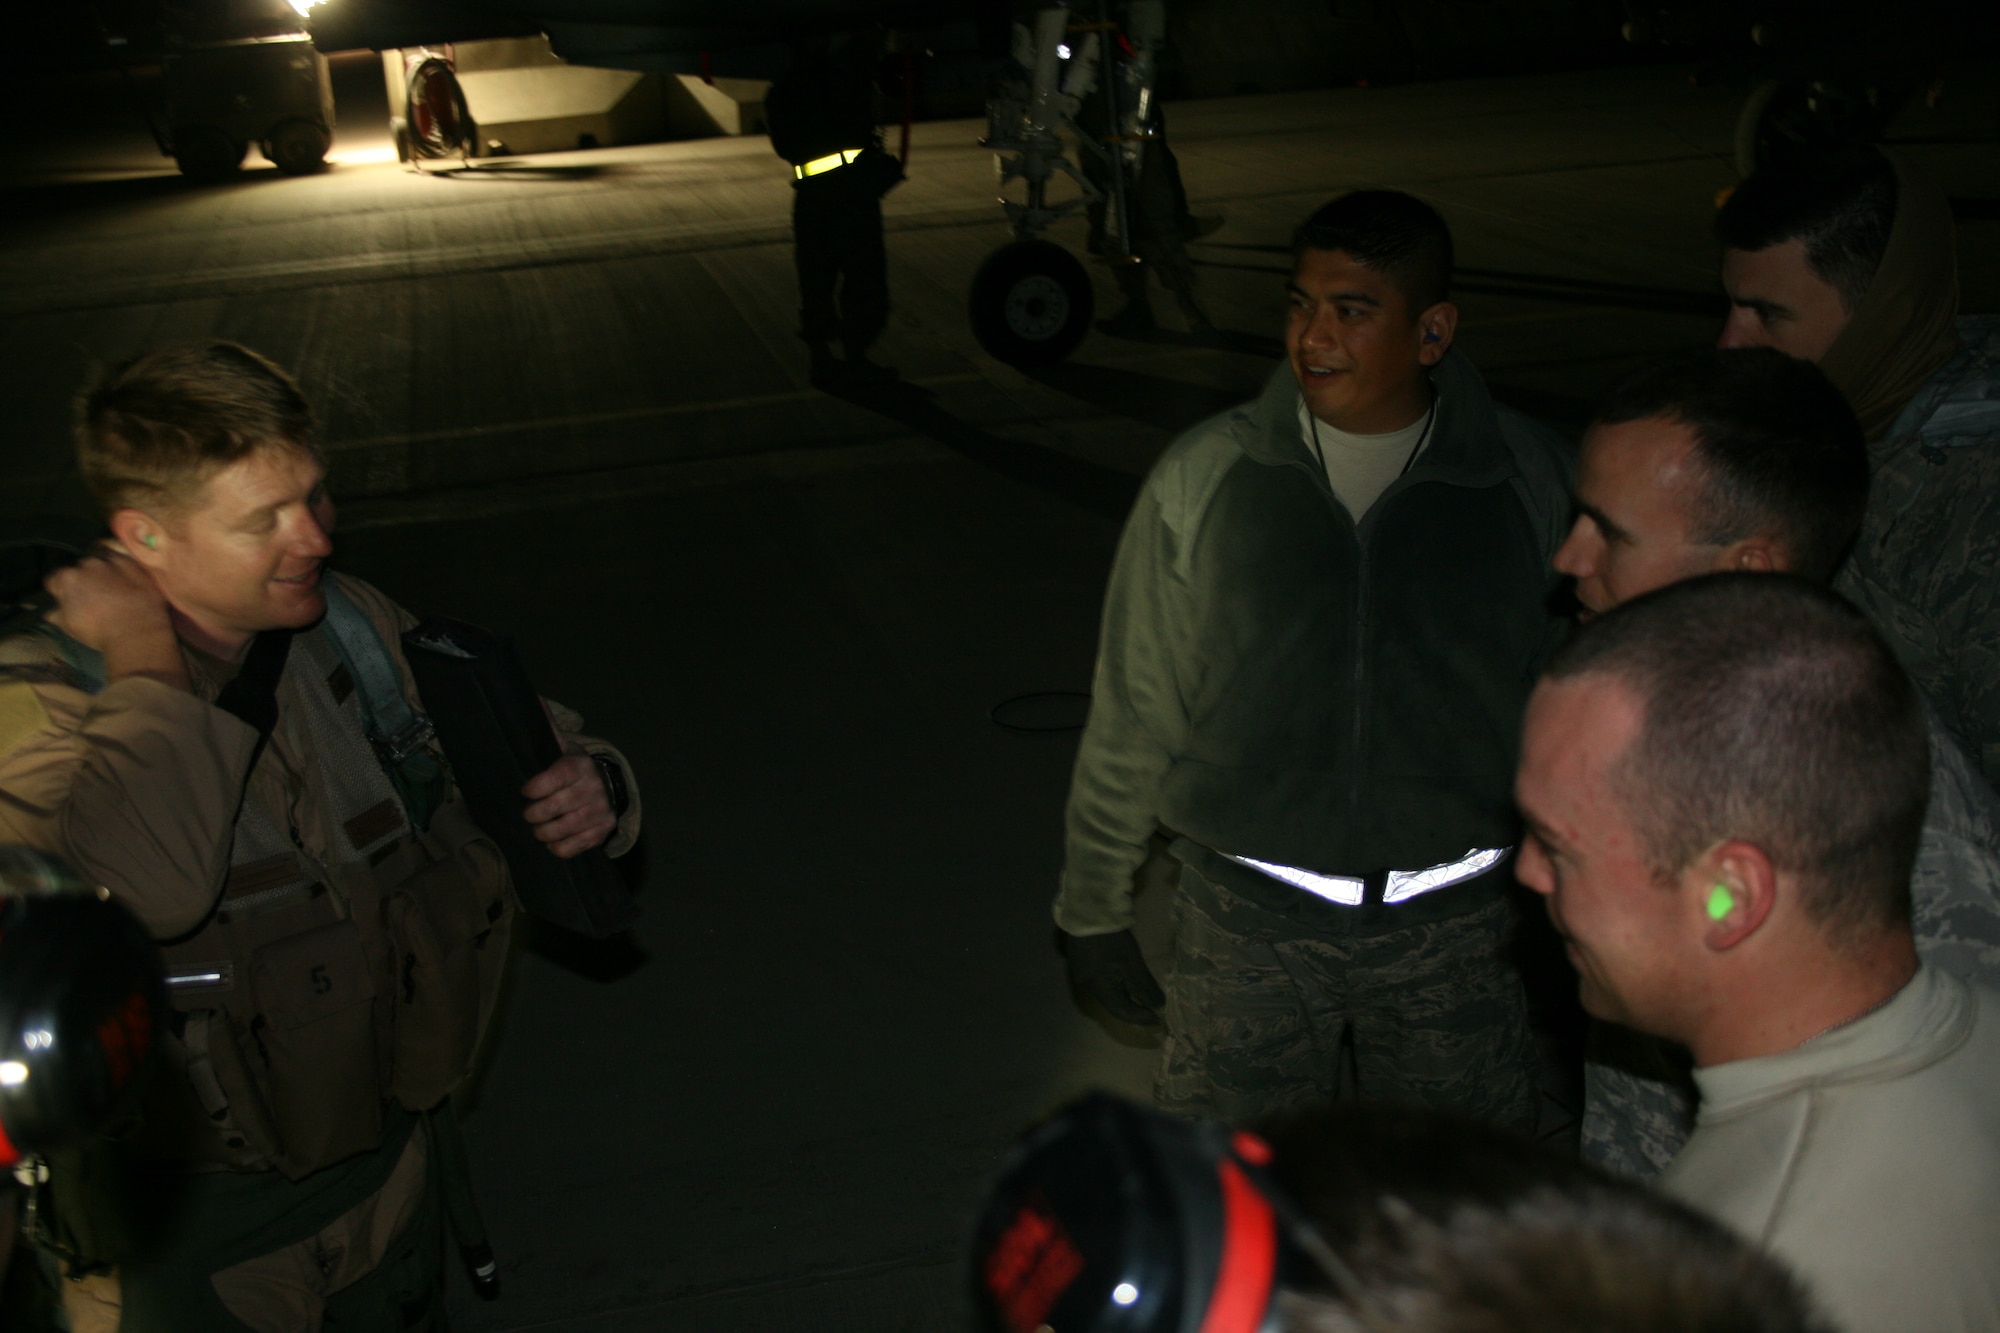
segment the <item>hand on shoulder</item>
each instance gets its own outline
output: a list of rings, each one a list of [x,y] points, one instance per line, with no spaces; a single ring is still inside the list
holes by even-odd
[[[50,574],[44,585],[57,604],[48,616],[49,623],[78,642],[104,655],[107,681],[130,676],[146,676],[184,690],[190,688],[167,601],[147,571],[115,546],[107,544],[97,547],[76,564]]]

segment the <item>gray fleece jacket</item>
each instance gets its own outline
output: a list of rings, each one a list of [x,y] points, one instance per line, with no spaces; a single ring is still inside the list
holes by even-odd
[[[1297,431],[1298,386],[1288,363],[1279,365],[1259,399],[1196,426],[1171,444],[1148,478],[1122,536],[1107,592],[1091,710],[1077,758],[1067,812],[1066,860],[1054,918],[1070,934],[1106,934],[1132,925],[1132,879],[1156,827],[1178,831],[1202,872],[1223,884],[1261,878],[1218,852],[1345,876],[1430,866],[1518,839],[1511,789],[1521,714],[1543,656],[1562,630],[1551,604],[1551,558],[1569,526],[1572,451],[1548,429],[1494,403],[1470,362],[1454,351],[1433,371],[1439,413],[1430,447],[1356,524],[1339,501]]]

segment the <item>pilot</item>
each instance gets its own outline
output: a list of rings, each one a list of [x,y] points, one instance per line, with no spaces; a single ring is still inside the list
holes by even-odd
[[[792,69],[767,90],[764,111],[773,150],[792,165],[794,246],[801,301],[801,335],[810,349],[812,383],[822,388],[892,379],[895,372],[867,358],[868,350],[885,329],[890,306],[880,198],[903,178],[900,164],[881,148],[872,62],[875,44],[845,33],[828,42],[802,42],[796,50]],[[833,355],[836,341],[843,347],[844,360]]]
[[[1954,226],[1948,200],[1905,162],[1870,147],[1854,147],[1783,160],[1746,178],[1724,205],[1714,225],[1723,246],[1722,281],[1733,307],[1720,339],[1724,347],[1767,345],[1818,364],[1854,405],[1868,439],[1873,483],[1860,538],[1836,586],[1869,615],[1989,780],[2000,785],[2000,315],[1960,316]]]
[[[164,948],[172,1009],[162,1068],[129,1135],[51,1183],[56,1207],[42,1234],[62,1242],[65,1304],[77,1329],[304,1332],[322,1327],[441,1329],[443,1210],[462,1193],[462,1147],[449,1103],[491,1019],[515,909],[504,859],[471,822],[438,756],[412,732],[387,733],[371,719],[419,705],[398,642],[413,618],[372,586],[327,570],[334,516],[307,402],[284,371],[242,346],[214,342],[146,355],[109,371],[79,402],[78,461],[113,534],[99,550],[47,580],[55,607],[35,629],[0,640],[0,837],[63,854],[132,911]],[[614,748],[580,735],[577,716],[552,705],[565,755],[523,790],[524,816],[556,856],[630,848],[640,819],[631,774]],[[124,1186],[154,1181],[137,1214]]]
[[[1699,574],[1729,570],[1796,574],[1823,583],[1830,580],[1862,522],[1868,486],[1866,450],[1854,414],[1826,376],[1814,367],[1768,348],[1692,353],[1643,372],[1615,389],[1583,441],[1574,529],[1555,559],[1556,569],[1572,576],[1587,619],[1644,593]],[[1910,883],[1917,948],[1927,960],[1965,980],[2000,988],[2000,799],[1929,707],[1925,708],[1932,773],[1923,831]],[[1692,1131],[1695,1094],[1684,1055],[1623,1029],[1600,1023],[1590,1041],[1582,1147],[1587,1158],[1632,1176],[1649,1178],[1666,1168]]]
[[[1346,1094],[1427,1102],[1529,1127],[1536,1116],[1526,998],[1508,949],[1515,921],[1509,859],[1518,832],[1508,793],[1519,716],[1536,666],[1561,628],[1547,606],[1552,556],[1568,523],[1568,470],[1560,440],[1493,402],[1479,374],[1452,346],[1458,311],[1448,298],[1452,240],[1441,216],[1409,194],[1363,190],[1321,207],[1296,232],[1285,363],[1257,400],[1195,427],[1171,444],[1148,478],[1121,540],[1107,592],[1091,707],[1067,808],[1067,856],[1054,908],[1075,986],[1120,1020],[1166,1027],[1154,1090],[1163,1106],[1240,1122],[1288,1105]],[[1180,868],[1163,992],[1134,937],[1134,877],[1157,830],[1168,830]]]

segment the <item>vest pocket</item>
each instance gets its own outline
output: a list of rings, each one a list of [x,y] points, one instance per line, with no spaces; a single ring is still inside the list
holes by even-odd
[[[396,889],[385,902],[385,924],[395,952],[393,1094],[408,1109],[421,1112],[439,1104],[470,1070],[496,1003],[506,956],[512,916],[505,899],[504,876],[481,864],[482,845],[476,841],[418,872]]]
[[[284,1149],[288,1174],[301,1175],[377,1144],[381,1125],[372,1001],[375,993],[359,931],[352,921],[338,921],[261,946],[252,953],[250,971],[256,1010],[248,1029],[244,1051],[264,1066],[272,1117]]]

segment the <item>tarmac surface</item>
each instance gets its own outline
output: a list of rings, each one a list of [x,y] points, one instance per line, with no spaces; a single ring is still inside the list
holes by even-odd
[[[1720,318],[1708,221],[1726,186],[1739,93],[1664,67],[1236,98],[1174,106],[1174,140],[1195,211],[1227,219],[1195,252],[1218,342],[1189,337],[1160,292],[1161,331],[1141,341],[1093,335],[1067,364],[1026,375],[982,354],[964,314],[970,274],[1007,236],[977,122],[918,125],[908,182],[886,200],[894,315],[878,356],[902,370],[900,387],[838,398],[812,390],[795,328],[786,174],[762,138],[663,144],[496,161],[420,176],[393,162],[371,63],[342,62],[340,136],[326,174],[286,179],[259,163],[225,186],[184,184],[111,97],[16,154],[0,204],[0,399],[8,408],[0,522],[83,507],[68,461],[67,402],[92,365],[179,338],[238,338],[291,367],[321,410],[341,519],[338,563],[404,601],[516,635],[540,686],[625,748],[640,772],[648,829],[637,868],[645,914],[627,942],[588,948],[546,937],[521,955],[498,1045],[470,1100],[467,1129],[505,1291],[492,1305],[453,1285],[461,1330],[942,1330],[964,1325],[958,1252],[972,1201],[1010,1138],[1035,1117],[1090,1086],[1146,1093],[1153,1052],[1079,1011],[1067,992],[1046,909],[1060,859],[1060,817],[1109,557],[1140,476],[1174,432],[1255,392],[1276,363],[1291,226],[1333,193],[1368,184],[1409,189],[1437,204],[1458,236],[1463,348],[1506,400],[1573,428],[1610,382],[1656,355],[1709,342]],[[1996,81],[1963,76],[1892,135],[1959,200],[1965,309],[2000,306]],[[1108,272],[1093,265],[1101,312],[1116,306]],[[1080,220],[1051,235],[1081,250]]]

